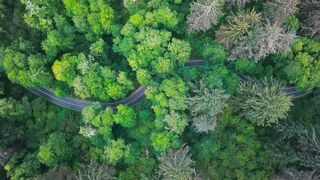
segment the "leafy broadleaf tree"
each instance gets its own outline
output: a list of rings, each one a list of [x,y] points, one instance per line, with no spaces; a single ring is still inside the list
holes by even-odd
[[[293,52],[285,56],[286,60],[284,66],[285,64],[284,70],[289,80],[289,82],[295,84],[299,89],[306,90],[312,90],[313,88],[320,87],[320,62],[319,58],[320,52],[320,42],[306,38],[301,38],[293,45]]]
[[[109,164],[113,165],[113,166],[117,164],[120,160],[124,158],[128,155],[130,147],[130,145],[126,145],[124,140],[123,139],[119,139],[117,140],[111,140],[111,143],[107,146],[104,149],[103,156],[103,160]]]
[[[20,0],[12,0],[8,1],[4,0],[0,0],[0,22],[1,20],[0,29],[0,40],[1,38],[0,47],[0,52],[3,56],[3,50],[9,45],[13,42],[18,40],[22,38],[25,39],[29,39],[36,40],[39,36],[38,37],[39,34],[33,30],[27,27],[27,26],[23,21],[23,15],[25,12],[25,8],[23,4],[22,4]]]
[[[183,114],[180,114],[176,112],[173,111],[168,114],[166,114],[164,118],[164,122],[167,124],[166,129],[174,133],[178,134],[182,134],[184,131],[184,130],[188,125],[188,121],[189,121],[188,117]]]
[[[195,152],[194,158],[196,159],[197,166],[202,176],[205,175],[206,179],[228,179],[231,177],[235,179],[246,179],[250,180],[263,179],[269,179],[272,174],[273,174],[274,168],[270,162],[269,156],[264,149],[263,144],[259,139],[254,126],[252,123],[247,122],[240,118],[232,115],[233,111],[227,111],[220,116],[221,120],[219,125],[215,131],[215,133],[211,133],[206,136],[202,136],[197,139],[193,139],[195,143],[192,147],[193,152]]]
[[[115,139],[112,131],[113,129],[113,125],[116,123],[126,128],[133,128],[135,124],[136,116],[134,110],[130,107],[125,106],[121,105],[117,107],[118,112],[116,113],[109,107],[103,109],[99,103],[96,103],[91,106],[85,108],[82,113],[82,120],[84,124],[80,129],[80,133],[84,136],[89,139],[93,146],[91,147],[93,159],[98,160],[106,164],[113,165],[113,166],[119,163],[130,155],[131,144],[126,144],[125,140],[121,138]]]
[[[287,117],[287,114],[293,104],[291,101],[290,97],[286,96],[281,90],[283,85],[272,78],[270,79],[265,78],[261,83],[254,83],[249,81],[247,82],[241,82],[239,86],[239,93],[236,99],[237,106],[240,110],[245,119],[249,120],[255,123],[260,126],[270,126],[273,124],[277,124],[279,120]]]
[[[105,34],[109,32],[115,18],[114,14],[114,10],[110,7],[110,1],[88,1],[90,0],[80,1],[64,0],[63,2],[67,11],[67,15],[71,17],[75,25],[80,32],[85,32],[87,40],[96,40],[98,36],[96,35],[101,35]]]
[[[27,97],[23,97],[21,101],[17,101],[16,99],[10,98],[4,98],[0,99],[0,117],[3,118],[9,118],[9,120],[23,119],[21,118],[24,117],[29,117],[31,114],[31,110],[29,101]]]
[[[58,132],[51,134],[46,144],[42,145],[39,149],[38,157],[40,162],[50,167],[53,167],[59,163],[70,160],[73,156],[72,150],[68,144],[67,140],[66,139],[65,134]]]
[[[7,176],[11,178],[12,179],[31,179],[35,177],[36,175],[40,173],[40,170],[41,164],[37,158],[36,159],[36,154],[26,154],[25,152],[21,152],[19,153],[14,155],[10,160],[4,167],[7,172]]]
[[[172,33],[168,31],[164,30],[159,30],[148,27],[142,28],[135,32],[131,24],[127,24],[122,31],[124,37],[114,49],[124,54],[128,59],[129,64],[133,70],[138,72],[137,77],[139,78],[138,81],[143,83],[145,82],[144,78],[150,79],[149,75],[156,75],[161,77],[165,77],[168,75],[173,74],[177,67],[182,65],[189,60],[189,57],[191,52],[191,48],[189,43],[172,37]],[[132,29],[126,29],[126,27],[130,27]]]
[[[116,99],[120,99],[125,97],[129,91],[133,89],[133,83],[130,81],[127,73],[120,71],[118,73],[107,66],[100,66],[96,60],[91,56],[86,56],[82,53],[77,56],[75,56],[68,54],[64,54],[61,60],[55,61],[52,67],[52,70],[56,79],[56,80],[64,82],[73,88],[76,95],[82,98],[88,98],[93,97],[99,99],[105,100]]]
[[[115,114],[113,116],[115,123],[119,124],[124,127],[129,128],[133,128],[136,122],[137,118],[136,119],[136,114],[133,108],[123,105],[119,105],[117,108],[118,112]]]
[[[51,84],[53,80],[53,76],[48,67],[51,62],[51,59],[39,53],[34,53],[33,47],[30,41],[22,41],[21,42],[15,43],[10,46],[6,48],[3,59],[3,66],[6,72],[8,77],[12,82],[20,84],[27,87],[45,87]]]

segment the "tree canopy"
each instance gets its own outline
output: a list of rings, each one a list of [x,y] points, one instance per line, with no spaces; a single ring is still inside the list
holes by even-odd
[[[27,179],[68,179],[72,180],[103,179],[139,180],[152,179],[184,180],[193,179],[237,179],[241,180],[290,179],[319,179],[320,169],[319,131],[320,105],[320,57],[319,0],[112,0],[0,0],[0,179],[22,180]]]

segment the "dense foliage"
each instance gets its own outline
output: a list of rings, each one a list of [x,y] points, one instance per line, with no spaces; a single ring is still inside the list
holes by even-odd
[[[38,179],[42,180],[61,179],[79,180],[96,179],[119,179],[123,180],[148,179],[188,180],[195,179],[238,179],[242,180],[287,179],[319,179],[320,173],[320,88],[320,0],[114,0],[0,0],[0,179]],[[71,103],[62,97],[70,96],[80,106],[86,106],[80,113],[49,103],[54,100],[53,94],[38,93],[48,99],[32,95],[30,89],[44,89],[52,90],[59,98],[55,104]],[[114,101],[121,102],[117,107],[106,106]],[[131,98],[130,103],[124,103],[127,97]],[[133,106],[132,101],[140,102]]]
[[[279,119],[283,119],[287,117],[287,114],[293,104],[292,103],[290,98],[282,92],[281,83],[277,82],[273,79],[267,80],[269,79],[264,79],[260,84],[249,82],[240,83],[238,98],[236,98],[237,108],[238,106],[245,118],[261,126],[269,126],[274,123],[278,123]]]

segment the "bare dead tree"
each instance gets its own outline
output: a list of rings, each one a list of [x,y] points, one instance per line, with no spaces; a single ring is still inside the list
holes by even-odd
[[[272,23],[267,22],[267,23],[260,27],[256,27],[248,33],[248,35],[241,38],[236,46],[232,49],[230,59],[243,58],[247,57],[252,58],[256,61],[258,61],[266,57],[271,54],[286,52],[291,51],[291,45],[296,41],[296,36],[294,33],[285,31],[285,29],[280,25],[282,24],[278,22]]]
[[[298,6],[300,2],[299,0],[273,0],[266,3],[265,15],[267,16],[269,20],[276,21],[280,22],[278,21],[284,22],[288,17],[293,15],[297,13],[299,10]]]
[[[241,6],[239,7],[243,6],[248,3],[252,1],[250,0],[230,0],[230,2],[231,4],[237,6]]]
[[[161,178],[161,179],[168,180],[176,179],[177,180],[192,180],[196,179],[195,169],[193,167],[195,162],[191,159],[191,155],[189,155],[190,148],[187,146],[183,146],[183,147],[176,151],[169,150],[166,154],[164,154],[159,158],[160,164],[158,173]]]
[[[115,170],[113,168],[103,164],[101,165],[96,162],[92,161],[87,165],[82,165],[81,169],[78,170],[78,174],[74,177],[78,180],[111,180],[115,179],[114,174],[115,174]]]
[[[295,42],[296,38],[295,34],[290,32],[286,32],[283,27],[281,27],[280,23],[276,22],[272,24],[269,23],[265,24],[263,33],[262,34],[260,39],[257,43],[258,48],[259,46],[259,50],[257,53],[254,58],[257,60],[260,59],[265,58],[267,55],[275,53],[287,52],[291,50],[291,45]]]
[[[316,171],[298,171],[297,169],[293,168],[285,168],[281,170],[279,174],[272,178],[272,180],[319,180],[320,176],[316,175],[315,172]]]
[[[41,175],[42,176],[37,177],[37,180],[75,180],[75,176],[74,178],[72,171],[69,168],[65,167],[53,167],[55,168],[51,169],[47,172],[46,173]]]
[[[217,24],[218,20],[219,17],[223,15],[222,10],[224,3],[224,1],[220,0],[197,0],[199,1],[191,3],[190,15],[188,16],[187,23],[189,27],[189,31],[204,31],[204,32],[210,29],[212,25],[213,25]]]

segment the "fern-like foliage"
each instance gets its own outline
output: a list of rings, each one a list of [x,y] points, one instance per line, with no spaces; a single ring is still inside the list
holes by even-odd
[[[240,38],[236,46],[233,47],[230,54],[230,60],[234,60],[238,58],[248,58],[248,57],[258,60],[256,59],[260,59],[257,57],[257,53],[259,50],[259,46],[258,48],[257,43],[262,34],[263,30],[264,29],[260,26],[257,26],[255,27],[247,33],[247,35]]]
[[[195,170],[193,166],[194,166],[194,162],[191,158],[191,155],[189,155],[190,148],[188,146],[184,146],[178,150],[174,151],[170,150],[165,154],[164,154],[159,158],[160,164],[158,173],[162,180],[194,180],[196,176]]]
[[[296,141],[297,149],[297,153],[300,163],[299,162],[300,165],[305,167],[310,168],[317,172],[320,172],[320,127],[317,125],[311,128],[307,128],[305,127],[301,124],[297,122],[289,121],[287,121],[287,122],[279,124],[277,127],[278,131],[282,132],[284,137],[282,141],[287,142],[294,139]]]
[[[278,22],[272,23],[274,24],[268,23],[264,24],[262,27],[258,26],[252,30],[245,36],[240,39],[238,44],[232,49],[230,59],[243,58],[248,58],[246,57],[253,58],[256,62],[266,57],[271,54],[286,52],[290,51],[292,45],[296,39],[296,35],[291,32],[286,32],[282,26]]]
[[[210,131],[214,131],[216,129],[218,122],[217,116],[210,116],[207,114],[201,114],[201,115],[193,117],[192,122],[193,120],[192,124],[193,128],[199,133],[209,133]]]
[[[202,81],[200,81],[198,85],[189,83],[192,89],[192,90],[195,94],[195,96],[188,98],[188,100],[187,101],[190,107],[191,114],[192,116],[196,116],[202,114],[208,114],[211,116],[213,116],[221,112],[224,107],[226,107],[226,102],[229,98],[231,96],[224,94],[223,90],[216,89],[210,88]]]
[[[233,15],[227,18],[228,19],[228,23],[224,25],[222,25],[216,33],[216,38],[219,43],[223,45],[229,50],[239,41],[241,37],[245,36],[254,26],[255,25],[260,23],[261,19],[261,14],[257,12],[253,9],[253,10],[249,12],[245,11],[240,11],[237,15]]]
[[[255,123],[260,126],[270,126],[277,123],[281,119],[286,118],[288,112],[293,105],[290,98],[283,93],[282,94],[281,88],[282,88],[281,84],[274,79],[268,79],[266,78],[260,82],[262,83],[254,83],[250,81],[245,82],[241,82],[239,86],[239,93],[237,99],[236,97],[236,102],[238,107],[241,111],[242,115],[247,119]]]
[[[204,32],[210,29],[212,25],[213,25],[217,24],[218,20],[219,17],[223,15],[222,11],[224,3],[224,1],[222,0],[198,0],[197,2],[193,2],[191,5],[190,14],[187,19],[187,23],[189,27],[189,31],[204,31]]]
[[[217,125],[217,115],[222,112],[224,108],[228,106],[227,102],[230,96],[224,93],[224,91],[218,89],[214,89],[207,87],[201,80],[200,83],[196,85],[190,83],[191,88],[195,94],[195,96],[189,97],[187,101],[192,118],[192,124],[196,131],[200,133],[207,133],[210,131],[214,131]]]
[[[262,34],[258,42],[258,44],[259,50],[255,58],[256,60],[259,59],[265,58],[267,55],[275,53],[287,52],[291,50],[291,45],[295,42],[296,38],[295,34],[290,32],[286,32],[283,27],[281,27],[280,23],[276,22],[272,24],[269,23],[265,24],[263,33]]]

